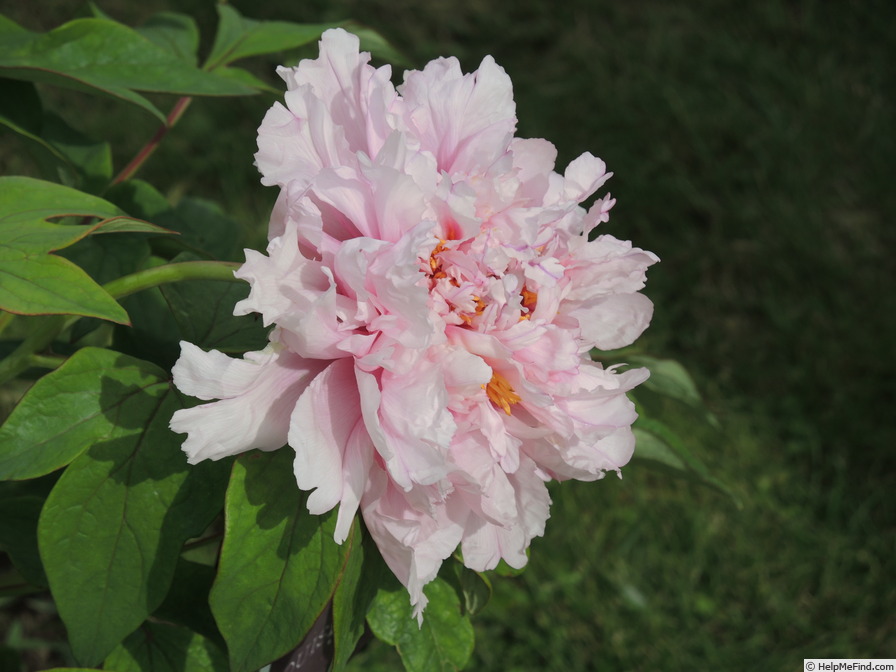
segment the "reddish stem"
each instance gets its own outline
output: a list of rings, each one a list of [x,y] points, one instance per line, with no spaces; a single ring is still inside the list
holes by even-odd
[[[166,119],[166,123],[159,128],[150,140],[146,143],[129,163],[115,176],[110,185],[117,184],[131,178],[154,152],[167,133],[178,121],[192,101],[192,97],[186,96],[180,98],[175,104]]]

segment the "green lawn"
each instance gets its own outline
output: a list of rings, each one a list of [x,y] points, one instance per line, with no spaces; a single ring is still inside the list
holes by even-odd
[[[438,55],[458,55],[467,71],[491,53],[514,79],[521,136],[547,137],[560,148],[560,167],[585,150],[602,157],[616,175],[608,185],[618,202],[606,231],[657,253],[663,261],[651,270],[647,293],[656,303],[655,321],[641,342],[647,352],[677,358],[692,371],[723,428],[718,434],[698,427],[686,412],[673,408],[673,423],[693,441],[692,448],[744,501],[741,510],[721,495],[633,464],[621,479],[558,485],[546,537],[533,543],[529,570],[514,579],[496,579],[492,603],[476,617],[477,645],[471,670],[799,670],[804,658],[896,658],[896,467],[896,428],[887,391],[896,376],[896,247],[894,171],[896,164],[896,4],[885,2],[743,2],[704,0],[685,3],[565,1],[559,8],[544,0],[492,0],[248,2],[232,2],[247,16],[303,21],[355,18],[385,34],[417,66]],[[270,100],[199,101],[143,174],[175,197],[185,193],[216,199],[251,229],[263,226],[275,194],[261,187],[251,164],[256,128]],[[70,17],[75,3],[58,1],[39,9],[3,9],[30,28],[49,28]],[[375,643],[356,660],[354,670],[392,670],[398,658]],[[124,22],[149,14],[160,3],[97,2]],[[153,131],[152,121],[144,128],[122,125],[120,143],[134,151]],[[211,4],[194,0],[177,5],[211,20]],[[6,156],[3,165],[17,167],[19,159]]]

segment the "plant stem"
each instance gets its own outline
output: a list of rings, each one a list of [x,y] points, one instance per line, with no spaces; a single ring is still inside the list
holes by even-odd
[[[179,98],[166,118],[166,123],[159,127],[153,136],[139,151],[135,156],[115,177],[110,184],[110,186],[124,181],[131,178],[154,152],[168,132],[178,121],[192,101],[192,97],[186,96]]]
[[[215,280],[237,282],[244,282],[233,276],[233,271],[239,267],[237,262],[197,261],[168,264],[139,271],[107,283],[102,287],[115,298],[119,299],[136,292],[163,284],[184,280]],[[48,368],[57,368],[62,362],[56,357],[35,354],[44,350],[59,334],[79,320],[81,316],[50,315],[40,320],[21,344],[7,357],[0,362],[0,384],[19,375],[31,366],[40,366]]]
[[[238,282],[244,282],[233,276],[233,272],[241,265],[235,262],[205,261],[196,261],[168,264],[142,270],[127,276],[119,278],[103,285],[103,289],[116,299],[122,298],[138,291],[151,288],[159,285],[182,280],[216,280]]]
[[[62,365],[66,361],[66,357],[55,355],[42,355],[35,353],[31,354],[29,364],[35,367],[50,369],[55,369]]]
[[[0,362],[0,384],[17,376],[32,365],[32,356],[37,352],[45,349],[63,329],[66,322],[66,316],[60,315],[52,315],[41,320],[20,345],[7,357]]]
[[[182,550],[183,552],[202,547],[221,540],[224,535],[222,531],[186,544],[184,546]]]

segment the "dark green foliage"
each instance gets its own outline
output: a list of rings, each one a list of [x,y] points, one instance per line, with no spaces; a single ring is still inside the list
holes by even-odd
[[[664,363],[638,399],[649,419],[639,425],[641,455],[617,479],[552,486],[553,507],[545,538],[533,542],[529,569],[514,578],[494,577],[490,602],[473,619],[477,644],[468,667],[476,670],[797,669],[803,657],[896,657],[894,528],[894,431],[886,399],[896,368],[893,215],[896,201],[890,182],[896,149],[894,8],[891,3],[737,2],[639,3],[467,0],[425,3],[345,0],[255,3],[237,0],[214,11],[211,4],[107,1],[101,9],[139,30],[141,49],[165,49],[174,68],[212,83],[198,67],[211,54],[222,62],[255,52],[258,44],[299,47],[282,24],[252,36],[258,21],[339,22],[350,16],[384,33],[418,67],[437,55],[457,55],[469,72],[490,52],[514,80],[521,136],[546,137],[558,145],[561,166],[586,149],[602,157],[616,174],[608,185],[618,203],[604,231],[656,252],[663,262],[651,269],[647,292],[657,305],[654,323],[636,351],[616,358],[634,365],[646,351],[676,358],[695,376],[695,387]],[[274,96],[197,101],[139,175],[155,186],[150,194],[135,179],[102,193],[103,186],[157,129],[158,119],[117,102],[125,99],[158,116],[174,99],[112,87],[115,102],[52,89],[30,78],[0,82],[3,172],[25,172],[99,194],[126,212],[180,232],[180,236],[91,236],[65,249],[63,254],[102,283],[155,256],[167,260],[185,251],[204,259],[240,259],[242,245],[260,248],[274,190],[262,190],[251,162],[256,127]],[[226,639],[248,665],[278,655],[299,641],[302,629],[258,640],[262,655],[232,632],[219,633],[206,608],[187,609],[188,598],[207,599],[222,521],[200,530],[223,504],[219,492],[193,527],[166,539],[202,534],[213,541],[188,551],[191,563],[166,550],[164,566],[139,588],[151,597],[138,613],[165,622],[130,625],[87,656],[92,664],[114,647],[105,667],[124,670],[173,644],[201,669],[220,669]],[[343,665],[364,627],[357,617],[375,599],[370,624],[379,636],[398,645],[405,663],[427,659],[426,634],[386,617],[408,607],[402,593],[371,569],[369,538],[360,540],[314,601],[333,597],[337,664]],[[41,480],[2,484],[0,507],[21,506],[22,516],[0,528],[0,543],[17,568],[2,575],[41,586],[43,565],[35,556],[35,505],[53,484]],[[198,294],[186,283],[132,297],[151,318],[144,341],[130,345],[142,358],[169,364]],[[432,619],[446,618],[457,628],[456,657],[441,657],[447,669],[468,657],[467,618],[486,594],[471,576],[445,576],[430,587],[447,606]],[[216,73],[213,86],[280,90],[272,68],[299,56],[294,50]],[[33,32],[49,30],[74,17],[79,1],[42,14],[27,3],[8,8],[11,17]],[[347,666],[349,670],[393,670],[403,664],[395,650],[375,641]],[[205,345],[238,351],[247,332],[211,321]],[[0,663],[26,661],[37,646],[27,635],[0,647]],[[249,36],[213,38],[217,13]],[[16,596],[0,606],[18,615],[32,608]],[[719,427],[712,428],[693,391],[701,390]],[[63,650],[53,648],[53,665],[77,665]],[[228,226],[227,237],[204,237],[203,226]],[[684,482],[652,467],[658,463],[693,478]],[[93,455],[75,450],[46,469]],[[218,610],[237,599],[218,586]],[[18,63],[6,75],[25,78],[29,65]],[[722,483],[734,498],[695,483]],[[447,585],[468,588],[465,605]],[[53,500],[70,496],[62,480]],[[90,457],[95,468],[119,464]],[[51,582],[65,559],[54,558]],[[30,394],[42,398],[42,382]]]

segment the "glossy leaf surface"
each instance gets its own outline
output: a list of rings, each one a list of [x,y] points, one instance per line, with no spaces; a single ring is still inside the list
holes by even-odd
[[[202,532],[220,509],[227,465],[212,462],[190,467],[180,449],[181,438],[167,428],[172,413],[182,406],[181,397],[169,388],[166,375],[154,366],[114,352],[92,348],[79,351],[72,359],[87,357],[95,363],[93,383],[85,377],[76,383],[99,394],[98,406],[107,421],[124,430],[107,434],[99,422],[84,439],[86,451],[73,461],[53,488],[41,515],[38,531],[40,550],[52,592],[77,659],[88,664],[98,663],[161,604],[168,590],[183,542]],[[114,372],[123,368],[139,381],[124,382]]]
[[[188,629],[164,623],[147,623],[127,637],[105,660],[103,668],[117,672],[228,672],[226,655],[210,640]]]
[[[85,18],[74,20],[44,34],[31,33],[7,21],[0,25],[0,74],[6,77],[50,84],[110,96],[137,105],[165,122],[165,115],[138,91],[194,95],[251,95],[255,90],[232,79],[220,77],[192,66],[176,53],[164,48],[133,29],[113,21],[101,18]]]
[[[318,516],[308,514],[305,504],[308,495],[298,489],[293,472],[292,450],[282,449],[271,453],[253,452],[240,457],[235,464],[227,492],[225,534],[216,581],[211,593],[212,610],[228,645],[231,667],[234,672],[252,672],[286,654],[299,644],[345,579],[348,559],[360,541],[356,529],[340,547],[333,540],[336,512]]]
[[[412,672],[450,671],[463,669],[472,654],[474,641],[473,629],[468,617],[462,615],[460,601],[454,589],[447,582],[437,578],[426,586],[424,591],[429,599],[421,626],[413,616],[407,591],[403,589],[379,592],[368,615],[368,623],[376,636],[387,643],[396,646],[407,671]]]

